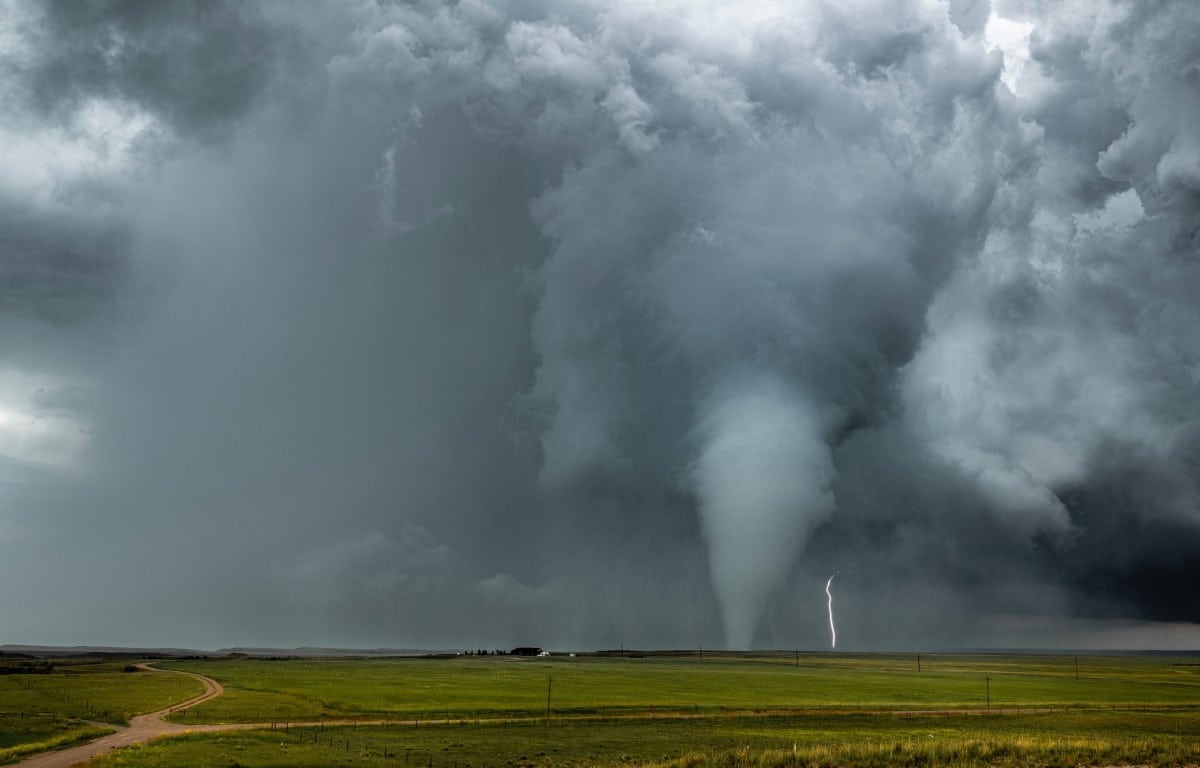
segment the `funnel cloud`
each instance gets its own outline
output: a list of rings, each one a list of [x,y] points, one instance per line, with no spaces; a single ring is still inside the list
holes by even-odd
[[[1200,465],[1200,9],[1191,0],[678,2],[518,0],[301,5],[277,2],[0,2],[0,537],[0,642],[182,646],[539,647],[825,647],[828,575],[841,567],[838,620],[844,648],[1200,646]]]
[[[832,482],[834,469],[819,421],[806,404],[774,383],[736,384],[733,395],[708,409],[702,424],[703,447],[693,473],[701,519],[708,544],[710,569],[728,640],[736,648],[748,648],[773,590],[783,583],[811,532],[833,512]]]

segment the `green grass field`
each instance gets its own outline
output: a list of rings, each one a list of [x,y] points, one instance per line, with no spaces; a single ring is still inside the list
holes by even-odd
[[[168,663],[163,668],[187,669],[216,678],[225,685],[226,694],[179,719],[183,722],[274,722],[362,717],[368,719],[442,719],[537,716],[544,712],[549,678],[553,713],[559,716],[679,712],[704,713],[794,710],[898,710],[987,708],[989,691],[992,708],[1193,706],[1200,702],[1200,667],[1153,657],[1084,657],[1076,681],[1074,657],[958,655],[922,656],[922,671],[917,674],[914,656],[813,654],[798,657],[680,659],[656,657],[629,659],[591,657],[535,659],[498,657],[439,659],[232,661]]]
[[[517,658],[217,660],[163,662],[161,668],[195,671],[223,683],[225,694],[174,720],[189,723],[276,723],[275,728],[174,737],[110,754],[94,761],[101,768],[378,765],[452,768],[658,765],[664,768],[738,768],[754,766],[1200,765],[1200,669],[1195,660],[1147,656],[1089,656],[1076,658],[1026,655],[923,655],[919,674],[914,656],[839,654],[775,655],[762,656]],[[163,674],[160,679],[195,685],[191,680]]]
[[[278,722],[278,730],[188,737],[157,743],[106,758],[102,766],[304,766],[337,765],[546,766],[656,764],[682,768],[795,765],[1200,765],[1200,666],[1186,659],[1134,656],[923,655],[919,674],[915,656],[886,655],[779,654],[751,658],[739,656],[615,658],[597,657],[340,660],[229,660],[164,664],[213,676],[226,686],[226,694],[180,719],[186,722]],[[386,726],[282,726],[285,721],[318,723],[353,719],[396,721]],[[552,714],[546,724],[547,683]]]
[[[110,732],[103,723],[126,724],[130,716],[163,708],[201,692],[204,688],[193,679],[178,675],[165,675],[142,671],[125,672],[126,662],[103,662],[80,660],[58,660],[50,674],[0,674],[0,764],[12,761],[24,755],[68,745]]]
[[[652,719],[535,722],[418,726],[313,728],[200,735],[159,741],[98,759],[97,768],[161,768],[184,765],[202,768],[313,766],[437,766],[444,768],[664,765],[685,768],[693,766],[730,766],[1051,765],[1197,764],[1200,760],[1200,721],[1193,712],[1093,712],[1085,713],[972,716],[914,716],[847,714],[771,716],[722,716],[687,719]]]
[[[62,748],[110,733],[112,729],[94,725],[82,721],[50,715],[37,714],[25,716],[20,715],[13,717],[0,715],[0,765],[14,761],[22,757],[40,752]]]

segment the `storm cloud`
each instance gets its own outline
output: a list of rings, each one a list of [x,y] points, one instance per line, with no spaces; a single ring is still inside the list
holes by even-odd
[[[1200,639],[1200,466],[1200,12],[1191,1],[664,3],[527,0],[391,3],[30,3],[2,0],[0,13],[0,365],[0,600],[5,642],[295,646],[822,647],[827,641],[824,582],[836,570],[839,649],[1004,645],[1194,647]]]

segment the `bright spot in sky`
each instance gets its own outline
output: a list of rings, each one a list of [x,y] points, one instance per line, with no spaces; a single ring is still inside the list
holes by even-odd
[[[0,456],[26,465],[64,470],[76,467],[87,442],[86,435],[71,421],[60,418],[39,418],[34,415],[0,407]]]
[[[989,49],[999,49],[1004,57],[1004,66],[1001,79],[1012,92],[1016,93],[1021,74],[1030,59],[1030,38],[1033,28],[1033,23],[1013,21],[993,14],[989,19],[984,32],[984,39]]]
[[[5,171],[0,186],[44,204],[49,203],[64,185],[84,179],[113,177],[133,167],[138,140],[157,129],[157,121],[139,109],[112,100],[90,99],[81,105],[69,122],[61,126],[31,131],[21,125],[8,125],[0,116],[0,167]]]
[[[64,471],[79,469],[89,440],[87,428],[74,415],[59,409],[47,409],[39,406],[35,399],[39,388],[31,377],[8,371],[0,373],[0,458],[22,465]]]

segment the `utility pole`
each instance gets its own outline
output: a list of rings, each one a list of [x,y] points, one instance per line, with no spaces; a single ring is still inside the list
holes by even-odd
[[[548,674],[547,689],[546,718],[546,726],[548,727],[550,723],[551,697],[552,675]]]
[[[920,654],[918,651],[917,656],[917,670],[919,674],[921,671],[921,665]]]
[[[990,712],[990,676],[985,676],[985,680],[987,701],[987,708]]]
[[[1078,682],[1079,678],[1078,657],[1077,654],[1074,658],[1075,674],[1075,680]]]
[[[799,649],[795,650],[795,667],[798,668],[798,650]]]

